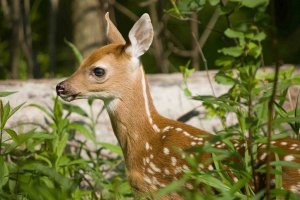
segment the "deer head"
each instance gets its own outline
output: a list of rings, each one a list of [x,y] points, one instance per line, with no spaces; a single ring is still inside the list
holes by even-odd
[[[149,48],[153,39],[153,29],[149,15],[145,14],[135,23],[129,33],[129,39],[130,43],[127,43],[119,31],[111,21],[107,12],[105,18],[107,22],[107,36],[110,42],[110,44],[95,50],[90,56],[86,58],[74,74],[67,79],[59,83],[56,87],[57,94],[66,101],[70,101],[90,97],[96,97],[107,102],[117,98],[121,98],[127,92],[131,89],[140,73],[141,63],[140,65],[139,57],[145,53]]]

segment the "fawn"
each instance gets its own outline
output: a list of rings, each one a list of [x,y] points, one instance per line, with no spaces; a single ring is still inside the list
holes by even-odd
[[[153,104],[149,90],[143,67],[139,59],[149,48],[153,39],[153,29],[149,15],[145,14],[135,23],[129,33],[129,37],[130,43],[127,43],[119,31],[111,21],[107,12],[105,16],[107,23],[107,36],[111,43],[96,50],[82,63],[77,71],[73,75],[56,86],[57,93],[63,100],[70,101],[77,99],[83,99],[92,96],[103,100],[111,120],[112,126],[115,134],[123,152],[128,173],[128,179],[134,191],[138,194],[150,193],[151,194],[175,180],[181,177],[184,170],[189,170],[189,166],[183,156],[177,149],[185,150],[194,146],[199,146],[207,144],[213,136],[204,131],[182,123],[161,116],[156,110]],[[273,140],[271,144],[288,152],[280,156],[280,160],[300,162],[300,159],[294,155],[299,153],[299,142],[291,139]],[[283,168],[283,187],[296,193],[300,193],[300,170],[289,168]],[[259,145],[258,158],[259,162],[264,162],[266,158],[265,145]],[[199,170],[213,170],[215,166],[208,164],[199,164]],[[226,145],[221,141],[210,145],[216,148],[226,148]],[[164,199],[183,199],[177,193],[163,198]],[[206,153],[200,156],[202,161],[210,160],[211,154]],[[243,149],[243,144],[235,142],[234,147],[241,150]],[[192,185],[186,185],[187,188]]]

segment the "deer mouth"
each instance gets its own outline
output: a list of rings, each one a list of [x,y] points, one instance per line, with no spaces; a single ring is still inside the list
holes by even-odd
[[[79,93],[75,93],[77,94],[59,94],[60,97],[65,101],[70,102],[74,100],[78,97]]]

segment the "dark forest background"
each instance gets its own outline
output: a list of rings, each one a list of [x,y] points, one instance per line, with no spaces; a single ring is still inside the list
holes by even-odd
[[[188,11],[182,16],[177,16],[172,12],[174,0],[149,0],[145,1],[133,0],[90,0],[86,1],[78,0],[0,0],[0,79],[15,79],[46,78],[68,76],[78,67],[75,56],[66,41],[72,42],[85,57],[88,53],[106,43],[104,15],[108,10],[112,19],[125,37],[133,24],[139,16],[146,12],[150,14],[156,35],[150,51],[142,58],[147,73],[169,73],[179,71],[179,65],[185,65],[190,59],[192,67],[198,70],[202,70],[201,58],[197,50],[197,45],[191,33],[194,33],[202,47],[210,69],[216,68],[214,62],[219,55],[217,50],[224,46],[229,45],[232,41],[224,37],[223,32],[228,26],[237,27],[241,24],[254,19],[256,14],[254,9],[232,8],[228,5],[223,9],[232,9],[235,15],[231,16],[229,11],[226,15],[220,14],[220,10],[208,4],[203,5],[205,9],[199,9],[199,5],[194,6],[196,10],[190,9],[195,4],[201,4],[201,0],[187,0],[178,2],[184,12],[186,6]],[[300,61],[300,0],[281,1],[277,0],[275,4],[276,14],[276,24],[275,28],[278,34],[278,53],[282,62],[298,65]],[[271,40],[267,38],[263,43],[265,66],[273,65]],[[263,26],[267,27],[270,20],[266,19]]]

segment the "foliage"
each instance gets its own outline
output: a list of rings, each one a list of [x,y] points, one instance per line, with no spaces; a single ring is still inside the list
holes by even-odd
[[[298,164],[291,162],[279,161],[278,156],[282,152],[274,147],[271,148],[275,153],[277,160],[270,163],[274,168],[274,172],[270,172],[266,171],[266,164],[258,167],[252,164],[257,162],[257,149],[259,144],[266,144],[269,142],[267,136],[267,124],[271,123],[268,115],[270,103],[274,105],[275,111],[272,126],[273,128],[272,133],[278,133],[272,139],[288,137],[299,139],[299,107],[286,109],[287,100],[290,87],[294,85],[300,85],[300,76],[294,74],[294,67],[288,67],[284,68],[279,71],[276,95],[273,100],[272,93],[274,85],[274,73],[266,72],[262,72],[260,69],[263,65],[262,47],[261,42],[267,37],[264,31],[258,25],[263,17],[251,23],[245,23],[233,28],[229,27],[224,31],[224,35],[233,42],[231,46],[221,48],[218,52],[222,55],[216,60],[215,64],[220,68],[215,77],[216,82],[220,84],[229,85],[230,89],[227,93],[219,96],[193,96],[193,99],[201,101],[206,109],[208,117],[216,117],[220,119],[223,129],[216,132],[216,136],[208,145],[198,148],[191,149],[187,152],[193,152],[198,156],[192,157],[188,157],[187,160],[193,168],[190,172],[186,172],[182,180],[177,183],[183,186],[185,182],[194,184],[194,189],[188,191],[182,187],[176,187],[172,184],[161,191],[161,195],[171,192],[176,191],[180,193],[187,199],[259,199],[266,195],[266,190],[256,191],[253,185],[255,182],[254,178],[259,172],[261,177],[267,173],[274,173],[275,177],[275,187],[271,192],[272,198],[297,199],[300,197],[282,189],[282,177],[281,169],[283,166],[293,168],[300,168]],[[246,7],[250,9],[257,8],[257,16],[262,16],[265,11],[268,1],[244,1],[232,0],[228,2],[234,3],[238,6]],[[212,157],[211,162],[215,165],[215,170],[199,170],[197,157],[199,157],[206,152],[212,153]],[[232,141],[237,140],[246,144],[245,149],[245,154],[241,155],[233,146]],[[223,150],[212,148],[211,145],[221,140],[226,143],[227,148]],[[235,116],[236,122],[232,125],[227,125],[229,117]],[[181,70],[183,72],[186,86],[187,70],[187,66]],[[209,1],[211,5],[218,6],[221,1]],[[203,186],[204,191],[200,194],[197,186]],[[227,158],[235,158],[239,161],[235,161]],[[181,16],[187,12],[179,12]],[[295,104],[298,105],[298,98]],[[191,94],[190,90],[187,94]],[[236,181],[233,177],[237,177]]]
[[[100,114],[98,113],[96,118],[92,117],[93,113],[88,113],[77,106],[62,103],[55,97],[53,108],[45,108],[39,105],[33,104],[26,106],[35,107],[45,114],[45,122],[39,126],[25,132],[16,132],[14,129],[6,127],[7,122],[19,109],[24,108],[24,103],[12,109],[9,102],[5,103],[0,99],[0,117],[1,121],[0,128],[1,134],[0,147],[1,151],[0,162],[0,199],[118,199],[122,196],[126,197],[130,197],[131,193],[129,185],[125,178],[124,164],[120,154],[120,147],[110,144],[98,144],[95,140],[95,133],[94,126]],[[69,120],[69,117],[73,112],[85,118],[91,122],[83,123]],[[105,156],[102,152],[106,149],[110,149],[119,154],[116,156]],[[85,138],[82,142],[74,138],[76,132],[80,132]],[[2,97],[13,94],[11,92],[0,92],[0,96]],[[95,145],[95,150],[89,149],[91,141]],[[93,100],[89,101],[91,107]],[[85,154],[84,158],[81,156]]]

